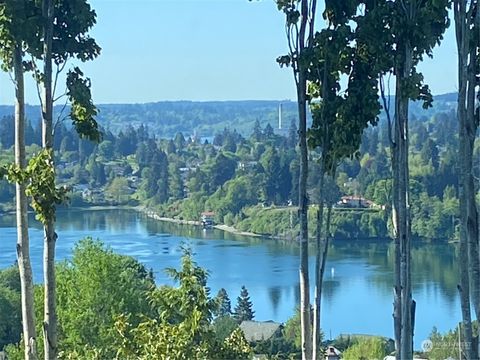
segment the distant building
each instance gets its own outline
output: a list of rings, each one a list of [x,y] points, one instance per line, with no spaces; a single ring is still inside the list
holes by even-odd
[[[238,169],[246,171],[248,170],[252,170],[257,166],[258,162],[256,161],[240,161],[238,164]]]
[[[250,342],[254,342],[270,340],[270,339],[281,335],[282,324],[271,321],[243,321],[239,326],[244,334],[246,340]]]
[[[380,206],[376,204],[372,201],[358,196],[344,196],[336,203],[336,207],[345,208],[380,208]]]
[[[341,352],[333,346],[328,346],[327,350],[325,352],[325,360],[340,360],[341,356]]]
[[[208,212],[203,212],[201,215],[201,223],[204,228],[209,228],[213,227],[214,223],[214,218],[215,214],[214,212],[206,211]]]

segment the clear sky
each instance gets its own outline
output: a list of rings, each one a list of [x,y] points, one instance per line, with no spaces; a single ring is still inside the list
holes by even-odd
[[[276,9],[274,0],[253,1],[243,0],[90,0],[97,13],[97,24],[91,33],[102,48],[102,55],[94,61],[81,66],[92,81],[92,92],[96,103],[138,103],[167,100],[201,100],[295,99],[295,89],[290,69],[280,69],[275,60],[277,56],[286,53],[286,44],[283,15]],[[436,49],[433,60],[427,60],[420,68],[435,94],[456,91],[456,53],[453,29],[449,28],[441,48]],[[8,75],[2,74],[0,78],[0,104],[13,104],[13,90]],[[29,80],[26,98],[30,104],[38,103],[36,91]]]

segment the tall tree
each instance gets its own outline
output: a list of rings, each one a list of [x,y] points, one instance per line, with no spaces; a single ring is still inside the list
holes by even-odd
[[[43,72],[35,65],[37,83],[42,85],[41,99],[42,111],[42,147],[51,154],[51,164],[53,168],[53,146],[54,142],[53,105],[58,77],[72,57],[83,61],[90,60],[98,56],[100,49],[94,40],[88,36],[88,31],[96,23],[96,15],[86,0],[79,0],[69,1],[63,0],[56,2],[52,0],[42,0],[43,32],[43,51],[39,57],[43,62]],[[45,359],[57,359],[57,327],[55,291],[55,245],[57,237],[55,230],[55,210],[44,223],[44,323],[43,321]],[[71,103],[70,117],[79,135],[92,140],[99,140],[99,133],[97,124],[94,118],[96,114],[96,109],[91,101],[90,80],[83,78],[83,73],[76,67],[68,72],[66,83],[66,95]],[[53,62],[57,67],[54,80],[53,76]],[[55,188],[55,178],[53,177],[51,186]]]
[[[470,303],[471,298],[477,319],[480,319],[480,269],[479,246],[479,226],[478,211],[476,203],[476,192],[474,183],[473,160],[474,143],[480,119],[479,110],[475,108],[476,87],[479,85],[480,73],[480,2],[476,0],[453,0],[458,59],[458,97],[457,116],[459,124],[459,151],[460,169],[459,184],[460,218],[461,223],[459,260],[460,270],[460,283],[459,287],[463,322],[463,332],[464,344],[468,344],[464,350],[468,359],[480,358],[480,351],[477,355],[473,351],[473,344]]]
[[[14,171],[9,174],[16,183],[16,207],[17,229],[17,255],[21,286],[21,298],[22,314],[23,336],[25,348],[25,359],[37,359],[33,283],[29,244],[26,183],[27,179],[25,175],[26,164],[25,143],[24,55],[25,50],[35,46],[35,40],[32,34],[35,30],[38,16],[31,1],[12,1],[0,1],[0,9],[2,13],[0,20],[0,55],[2,59],[2,69],[9,71],[13,69],[15,90],[15,164]]]
[[[254,316],[254,312],[252,307],[253,305],[250,299],[248,291],[246,287],[242,286],[240,295],[237,299],[237,304],[234,310],[234,316],[237,321],[241,322],[247,320],[253,320]]]
[[[17,255],[21,279],[22,291],[22,309],[23,331],[25,346],[25,359],[36,359],[36,338],[34,308],[33,285],[33,278],[29,250],[28,216],[27,201],[25,190],[25,184],[17,180],[16,187],[16,206],[17,228]],[[16,45],[14,51],[14,55],[13,65],[14,71],[16,100],[15,105],[15,163],[19,170],[24,170],[26,166],[25,143],[25,119],[24,86],[22,57],[22,52],[21,45]]]
[[[298,130],[300,161],[298,197],[300,232],[299,236],[300,244],[300,264],[299,268],[300,286],[300,316],[301,320],[302,354],[302,360],[312,359],[311,318],[311,311],[309,290],[310,286],[308,263],[308,208],[307,187],[308,165],[307,132],[307,90],[308,58],[313,46],[317,0],[276,0],[278,9],[285,14],[285,27],[289,51],[287,55],[280,56],[276,61],[282,66],[291,66],[295,82],[298,108],[298,119],[299,123]]]
[[[409,162],[408,157],[409,141],[408,126],[409,100],[422,100],[424,107],[431,106],[432,98],[428,86],[423,83],[423,75],[415,69],[425,55],[432,56],[432,50],[441,40],[444,32],[449,23],[448,16],[449,0],[383,0],[376,2],[366,2],[366,8],[371,10],[365,21],[374,20],[366,24],[364,34],[366,51],[372,51],[375,55],[376,61],[382,69],[381,74],[390,73],[395,75],[395,109],[393,121],[391,121],[389,105],[382,76],[381,81],[382,98],[389,122],[393,176],[393,213],[395,252],[394,322],[397,359],[408,359],[413,357],[413,341],[414,305],[411,288],[411,238],[409,188]]]
[[[364,40],[356,35],[360,30],[361,22],[358,13],[359,2],[352,1],[341,4],[327,1],[324,16],[327,21],[326,27],[315,34],[313,50],[309,71],[309,94],[313,119],[312,127],[309,131],[309,145],[314,148],[319,148],[321,152],[319,182],[319,206],[317,214],[316,239],[317,250],[315,272],[316,276],[313,339],[313,360],[321,356],[321,337],[320,322],[322,285],[326,259],[328,250],[329,230],[332,202],[328,204],[325,233],[323,230],[324,218],[323,214],[325,201],[325,175],[334,176],[338,162],[353,155],[358,151],[362,138],[363,131],[371,124],[376,124],[380,110],[376,72],[376,67],[372,65],[372,58],[364,53]],[[346,76],[348,80],[346,89],[342,90],[340,80],[341,76]],[[357,21],[359,24],[354,31],[351,26],[352,21]]]
[[[221,288],[217,294],[215,300],[217,304],[216,315],[219,317],[232,315],[231,305],[231,302],[228,295],[227,291],[223,288]]]

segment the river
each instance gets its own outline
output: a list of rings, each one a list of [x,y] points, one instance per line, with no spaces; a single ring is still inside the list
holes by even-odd
[[[116,251],[136,258],[154,271],[157,284],[172,284],[162,269],[179,266],[182,246],[189,246],[195,254],[194,259],[210,272],[208,284],[214,296],[222,286],[226,289],[234,307],[242,285],[247,286],[255,311],[255,319],[284,322],[292,315],[299,298],[298,285],[299,248],[294,244],[269,239],[238,236],[216,230],[204,231],[200,228],[156,221],[132,210],[71,210],[59,212],[57,222],[58,239],[57,246],[57,260],[68,259],[76,242],[87,236],[99,239]],[[326,267],[322,313],[322,329],[327,339],[343,333],[372,334],[393,337],[392,304],[393,264],[393,245],[387,241],[338,241],[331,243]],[[442,332],[453,328],[461,318],[459,300],[456,288],[458,280],[458,267],[456,263],[457,247],[451,244],[414,242],[412,252],[412,276],[413,296],[417,303],[415,348],[419,348],[422,341],[427,338],[435,325]],[[0,269],[14,264],[16,233],[14,215],[0,215]],[[30,222],[31,252],[35,282],[42,282],[42,228],[32,217]],[[314,256],[310,260],[310,274],[314,273]]]

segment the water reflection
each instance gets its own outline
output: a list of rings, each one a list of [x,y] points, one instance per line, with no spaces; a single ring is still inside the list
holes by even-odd
[[[199,228],[155,221],[135,211],[115,210],[59,211],[57,222],[59,237],[57,244],[57,259],[68,258],[75,243],[85,236],[99,238],[118,252],[134,256],[153,270],[159,284],[171,282],[162,270],[167,267],[178,267],[183,245],[191,247],[199,264],[210,271],[209,284],[214,295],[222,286],[228,291],[233,306],[243,284],[248,288],[258,320],[286,321],[292,314],[299,299],[298,272],[298,247],[295,243],[269,239],[242,237],[216,230],[204,231]],[[322,322],[325,334],[354,333],[368,333],[392,336],[392,296],[394,249],[392,243],[386,240],[376,241],[334,241],[330,246],[324,281]],[[417,325],[415,342],[417,347],[429,333],[434,325],[443,331],[453,327],[460,318],[457,290],[458,270],[456,263],[457,249],[455,245],[417,242],[412,245],[412,279],[413,293],[417,303]],[[0,220],[0,267],[11,265],[15,260],[15,240],[14,215],[1,215]],[[35,279],[38,283],[42,277],[42,227],[31,216],[31,251]],[[310,273],[314,275],[314,259],[312,255]]]

